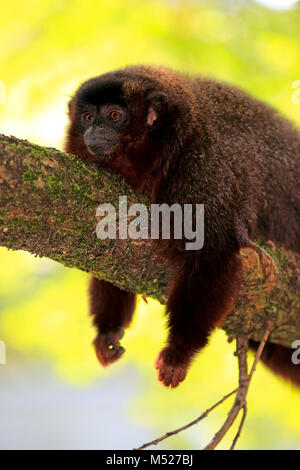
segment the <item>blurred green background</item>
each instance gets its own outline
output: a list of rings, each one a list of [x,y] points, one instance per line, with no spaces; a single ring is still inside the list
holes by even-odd
[[[7,365],[0,367],[0,448],[112,448],[131,448],[193,419],[209,406],[235,387],[237,379],[236,360],[233,356],[234,346],[227,343],[225,335],[220,331],[213,335],[209,346],[196,360],[185,382],[176,390],[165,389],[157,382],[153,364],[165,337],[163,309],[158,303],[150,300],[148,306],[140,299],[133,326],[124,339],[126,354],[118,364],[104,370],[98,364],[90,344],[94,335],[87,313],[87,274],[64,268],[56,263],[21,252],[11,252],[0,248],[0,339],[7,344]],[[296,122],[300,123],[300,105],[292,99],[294,82],[300,79],[300,7],[297,1],[267,0],[260,2],[236,0],[213,1],[147,0],[92,0],[85,2],[78,0],[36,0],[5,2],[1,0],[0,31],[0,74],[2,96],[6,88],[6,99],[0,102],[0,132],[28,139],[37,143],[62,149],[68,99],[81,82],[92,76],[133,63],[151,63],[170,66],[184,71],[212,76],[234,83],[272,104]],[[300,394],[259,366],[250,390],[247,421],[237,449],[300,449]],[[163,443],[160,448],[198,449],[203,447],[224,419],[230,403],[225,403],[200,425]],[[229,448],[235,428],[218,448]]]

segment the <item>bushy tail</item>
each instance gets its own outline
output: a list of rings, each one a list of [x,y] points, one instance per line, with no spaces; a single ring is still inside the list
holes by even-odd
[[[300,364],[296,365],[292,363],[292,356],[296,349],[291,349],[283,346],[271,343],[267,343],[262,354],[261,359],[264,364],[275,373],[281,376],[285,379],[291,382],[295,385],[300,388]],[[260,343],[250,340],[249,343],[249,348],[256,351]]]

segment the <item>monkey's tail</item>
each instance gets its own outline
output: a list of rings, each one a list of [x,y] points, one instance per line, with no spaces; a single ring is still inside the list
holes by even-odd
[[[292,363],[292,356],[296,349],[291,349],[283,346],[271,343],[267,343],[264,349],[261,357],[261,361],[271,370],[285,379],[289,381],[295,385],[300,388],[300,364],[297,365]],[[249,339],[249,348],[255,351],[258,349],[259,343]]]

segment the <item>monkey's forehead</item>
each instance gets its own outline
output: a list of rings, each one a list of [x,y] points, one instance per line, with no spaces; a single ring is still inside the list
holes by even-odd
[[[78,104],[83,103],[99,104],[107,102],[121,102],[125,100],[125,96],[123,84],[122,80],[111,77],[100,76],[91,79],[83,83],[77,91],[76,96],[77,102]]]
[[[117,102],[121,104],[126,103],[131,97],[136,96],[144,97],[147,92],[151,89],[156,89],[166,91],[169,95],[181,93],[187,85],[186,77],[163,67],[145,66],[133,66],[104,74],[93,78],[83,83],[76,93],[77,100],[93,103],[109,102]]]

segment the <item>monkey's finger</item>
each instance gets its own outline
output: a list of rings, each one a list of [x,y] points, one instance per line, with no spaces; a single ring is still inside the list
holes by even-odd
[[[175,369],[173,367],[169,366],[166,367],[166,373],[163,382],[166,387],[169,387],[171,385],[175,371]]]
[[[187,369],[185,366],[175,367],[175,371],[172,378],[171,387],[174,388],[178,386],[185,378],[187,374]]]
[[[125,348],[119,345],[119,347],[115,350],[110,350],[113,351],[113,355],[112,353],[109,359],[111,363],[112,362],[113,362],[121,357],[125,352]]]
[[[166,374],[166,367],[164,363],[163,362],[158,370],[158,380],[162,382],[164,382]]]
[[[162,362],[161,352],[156,359],[155,363],[154,365],[155,369],[160,369]]]
[[[96,344],[94,344],[95,348],[96,355],[98,360],[101,364],[104,367],[108,365],[107,362],[106,362],[104,357],[99,349]]]

